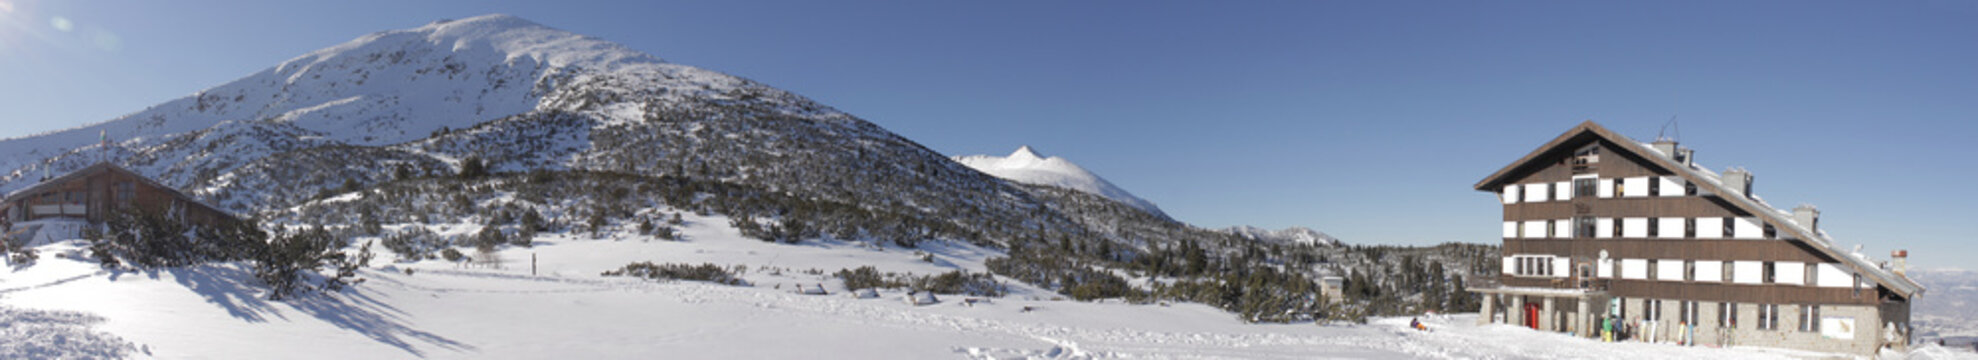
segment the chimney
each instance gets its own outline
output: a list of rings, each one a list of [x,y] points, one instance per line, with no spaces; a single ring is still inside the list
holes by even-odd
[[[1686,167],[1693,165],[1693,156],[1694,152],[1693,149],[1687,148],[1680,148],[1678,151],[1678,156],[1677,161]]]
[[[1793,216],[1795,221],[1812,232],[1818,233],[1817,220],[1818,222],[1819,212],[1815,206],[1808,204],[1802,204],[1793,209]]]
[[[1891,256],[1893,272],[1898,275],[1902,276],[1906,276],[1906,266],[1907,250],[1893,250]]]
[[[1746,170],[1741,168],[1733,168],[1726,171],[1722,177],[1724,187],[1749,197],[1752,187],[1753,175]]]
[[[1659,139],[1652,143],[1652,147],[1663,155],[1672,159],[1678,159],[1678,155],[1677,151],[1678,145],[1674,140],[1664,139]]]

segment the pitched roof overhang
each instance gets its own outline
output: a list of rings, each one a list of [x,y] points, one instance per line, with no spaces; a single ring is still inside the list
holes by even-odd
[[[1682,164],[1660,152],[1612,131],[1590,120],[1577,125],[1554,139],[1476,183],[1475,190],[1495,193],[1508,182],[1516,180],[1516,176],[1551,165],[1537,160],[1551,158],[1553,154],[1575,151],[1578,145],[1597,140],[1610,145],[1609,151],[1621,151],[1648,161],[1648,165],[1672,170],[1674,174],[1725,200],[1740,209],[1759,217],[1787,235],[1784,240],[1798,242],[1846,265],[1906,299],[1922,293],[1925,288],[1904,276],[1894,274],[1860,257],[1850,255],[1821,234],[1799,224],[1780,211],[1747,196],[1725,196],[1743,193],[1723,186],[1718,177],[1707,173],[1700,168]]]
[[[163,190],[173,196],[182,199],[187,202],[211,209],[218,213],[229,217],[236,221],[241,221],[240,217],[229,212],[201,201],[143,175],[107,162],[99,163],[55,177],[28,187],[9,193],[0,203],[10,204],[19,199],[26,196],[31,196],[47,188],[76,179],[103,172],[119,172],[130,176],[152,187]]]

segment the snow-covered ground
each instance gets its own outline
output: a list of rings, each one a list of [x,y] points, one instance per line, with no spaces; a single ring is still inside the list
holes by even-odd
[[[915,306],[900,300],[904,293],[886,290],[878,299],[851,298],[828,273],[868,264],[885,271],[929,274],[960,269],[981,271],[981,261],[997,252],[971,246],[930,243],[920,249],[880,248],[838,242],[775,244],[740,237],[720,217],[689,217],[681,243],[633,236],[590,239],[588,235],[556,235],[538,239],[536,247],[504,249],[502,268],[466,267],[440,260],[394,264],[387,253],[362,274],[367,281],[341,293],[311,295],[287,302],[267,301],[246,265],[220,264],[142,272],[111,272],[77,259],[83,252],[75,241],[43,245],[38,265],[0,270],[0,354],[124,354],[162,358],[549,358],[620,359],[624,358],[1065,359],[1160,358],[1294,359],[1329,358],[1565,358],[1588,359],[1691,358],[1768,359],[1824,355],[1753,348],[1717,349],[1641,343],[1609,344],[1503,325],[1476,326],[1473,315],[1423,317],[1433,332],[1411,331],[1407,318],[1379,318],[1367,325],[1245,324],[1221,310],[1194,304],[1144,305],[1058,301],[1049,292],[1013,283],[1012,295],[970,305],[960,297],[944,297],[935,305]],[[637,261],[746,265],[749,287],[598,276],[599,272]],[[1905,355],[1914,358],[1978,358],[1971,352],[1929,347]],[[827,286],[832,295],[804,295],[793,292],[796,284]],[[19,334],[65,334],[34,337]]]

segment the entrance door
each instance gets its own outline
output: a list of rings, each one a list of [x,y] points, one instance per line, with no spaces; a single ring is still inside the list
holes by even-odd
[[[1524,306],[1524,313],[1526,318],[1525,324],[1533,329],[1539,329],[1539,311],[1541,311],[1541,307],[1537,304],[1531,303],[1526,303]]]

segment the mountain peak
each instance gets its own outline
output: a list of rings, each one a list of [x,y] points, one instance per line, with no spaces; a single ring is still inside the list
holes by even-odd
[[[1007,157],[1011,159],[1042,160],[1047,157],[1036,151],[1031,147],[1027,145],[1024,145]]]
[[[1035,151],[1032,147],[1024,145],[1005,158],[988,155],[956,156],[952,159],[981,172],[1000,178],[1021,183],[1061,187],[1102,196],[1162,217],[1167,217],[1155,204],[1135,196],[1093,173],[1061,157],[1047,157]]]

